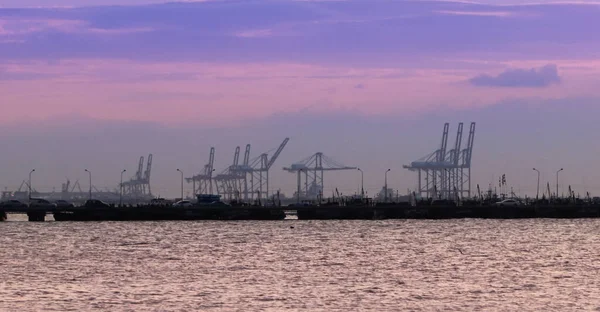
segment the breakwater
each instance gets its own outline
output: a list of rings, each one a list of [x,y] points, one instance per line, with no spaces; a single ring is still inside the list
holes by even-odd
[[[384,219],[432,219],[477,218],[507,219],[522,218],[600,218],[600,203],[579,200],[569,201],[539,201],[514,205],[505,205],[475,200],[458,202],[443,200],[433,201],[421,201],[414,203],[380,203],[360,202],[344,203],[330,202],[318,204],[292,204],[287,206],[275,205],[254,205],[236,204],[232,205],[221,203],[217,205],[191,205],[187,207],[181,207],[170,205],[137,205],[133,206],[93,205],[62,207],[0,207],[0,219],[6,219],[7,214],[16,213],[27,214],[30,221],[44,221],[47,214],[53,214],[55,221],[140,221],[163,220],[282,220],[291,215],[296,215],[299,220],[348,219],[373,220]]]

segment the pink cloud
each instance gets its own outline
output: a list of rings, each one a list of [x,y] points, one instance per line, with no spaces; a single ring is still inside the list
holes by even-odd
[[[0,44],[21,44],[26,42],[25,40],[19,39],[0,39]]]
[[[84,27],[86,23],[80,20],[50,19],[0,19],[0,35],[13,35],[28,34],[38,32],[51,30],[65,32],[73,32]]]
[[[147,27],[104,29],[104,28],[91,27],[89,22],[82,20],[58,19],[0,19],[0,36],[12,36],[28,34],[47,31],[56,31],[66,33],[82,33],[114,35],[144,32],[149,32],[155,29]]]
[[[258,29],[254,30],[248,30],[235,33],[236,38],[237,37],[244,38],[259,38],[270,37],[273,35],[273,31],[270,29]]]
[[[464,81],[482,72],[500,72],[510,66],[501,63],[483,64],[462,69],[422,68],[362,68],[291,63],[249,63],[243,64],[217,63],[148,63],[123,60],[64,60],[54,63],[40,62],[16,62],[0,64],[0,101],[11,104],[0,118],[3,123],[26,118],[30,120],[68,114],[80,114],[96,118],[108,119],[153,121],[169,124],[204,122],[208,125],[234,124],[247,118],[255,118],[279,112],[293,112],[308,108],[316,112],[330,112],[342,109],[369,115],[408,114],[420,114],[434,111],[440,107],[464,108],[485,106],[509,98],[555,98],[571,96],[600,96],[597,83],[600,79],[600,61],[549,61],[560,66],[563,83],[539,90],[533,89],[512,90],[474,87]],[[529,68],[539,66],[534,62],[513,62],[516,67]],[[360,85],[369,87],[355,88]]]
[[[449,15],[457,15],[478,16],[503,17],[510,17],[518,15],[514,12],[504,11],[450,11],[442,10],[440,11],[436,11],[437,13]]]

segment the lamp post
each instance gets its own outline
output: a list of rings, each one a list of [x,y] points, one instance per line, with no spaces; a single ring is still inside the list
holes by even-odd
[[[32,189],[31,185],[32,181],[31,183],[32,177],[32,173],[35,172],[35,169],[32,169],[29,174],[28,189],[29,187],[29,200],[31,199],[31,195]]]
[[[177,169],[178,173],[179,171],[181,175],[181,200],[185,199],[183,198],[184,188],[184,180],[183,175],[184,177],[183,171],[179,169]]]
[[[121,171],[120,180],[120,193],[119,206],[122,206],[122,202],[123,188],[123,175],[126,171],[125,169]]]
[[[358,172],[359,170],[361,174],[361,198],[364,197],[364,172],[359,168],[357,168]]]
[[[536,199],[540,198],[539,197],[539,193],[540,179],[540,171],[538,169],[534,168],[532,169],[537,172],[537,184]]]
[[[392,170],[391,169],[387,169],[385,173],[385,187],[384,185],[385,189],[385,202],[387,202],[388,196],[387,192],[388,194],[387,178],[387,173]]]
[[[556,172],[556,195],[557,199],[559,195],[558,191],[559,193],[559,173],[565,169],[562,168],[560,169]]]
[[[87,171],[89,175],[89,198],[91,201],[92,197],[92,175],[90,170],[86,169],[85,168],[86,173]]]

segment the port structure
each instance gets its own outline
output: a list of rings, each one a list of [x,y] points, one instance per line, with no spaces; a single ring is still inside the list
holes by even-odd
[[[470,124],[466,148],[461,149],[463,134],[463,124],[461,121],[458,126],[454,148],[448,151],[449,123],[444,124],[440,148],[436,150],[432,153],[408,165],[403,165],[404,168],[418,173],[418,184],[416,193],[423,198],[459,199],[471,197],[471,164],[475,134],[475,121]]]
[[[213,176],[214,168],[215,152],[215,148],[211,146],[209,154],[209,160],[207,164],[203,168],[202,172],[198,174],[191,177],[186,178],[186,183],[192,183],[192,187],[194,196],[200,194],[213,194]]]
[[[147,159],[146,170],[144,170],[144,156],[140,157],[138,165],[138,169],[133,177],[129,181],[123,182],[122,186],[123,188],[123,196],[126,197],[139,199],[144,198],[151,198],[152,196],[150,184],[150,180],[152,165],[152,161],[153,155],[150,153]]]
[[[251,145],[247,144],[245,149],[244,156],[242,163],[240,165],[240,146],[236,147],[234,154],[233,163],[214,178],[218,194],[223,196],[224,200],[246,200],[244,201],[269,198],[269,171],[289,141],[286,137],[283,141],[271,156],[268,154],[274,150],[260,154],[257,158],[250,159]]]
[[[146,169],[144,171],[144,157],[140,157],[137,171],[129,181],[123,182],[123,197],[120,199],[120,192],[118,187],[113,190],[108,189],[104,190],[100,190],[95,186],[92,185],[93,194],[92,198],[110,203],[117,203],[121,201],[125,203],[133,203],[148,202],[153,198],[150,185],[150,180],[152,165],[152,154],[150,154],[147,159]],[[89,197],[89,190],[83,191],[78,179],[73,183],[67,178],[65,183],[62,183],[60,191],[41,192],[32,187],[31,190],[32,197],[43,198],[52,201],[59,200],[65,200],[75,203],[84,203]],[[29,195],[29,184],[25,179],[19,187],[17,191],[13,192],[7,190],[0,192],[0,201],[11,199],[15,199],[27,202]]]
[[[321,152],[318,152],[310,156],[283,169],[288,172],[297,174],[297,189],[295,194],[298,199],[311,200],[317,199],[323,195],[324,181],[324,171],[356,170],[357,167],[346,166],[325,155]]]
[[[233,169],[239,165],[240,146],[236,146],[234,154],[233,163],[218,174],[214,177],[213,181],[214,181],[217,193],[222,196],[224,200],[230,200],[239,199],[240,190],[239,183],[241,177],[237,175]]]

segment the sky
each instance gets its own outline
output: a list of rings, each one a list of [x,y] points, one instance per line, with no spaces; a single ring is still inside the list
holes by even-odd
[[[600,194],[600,170],[596,160],[600,89],[600,1],[422,1],[362,0],[330,1],[308,0],[189,1],[183,2],[146,1],[2,0],[0,4],[0,145],[8,147],[0,156],[0,188],[15,189],[34,167],[39,191],[58,190],[66,178],[85,180],[84,168],[92,168],[96,187],[115,189],[122,168],[134,172],[139,156],[154,153],[153,187],[164,196],[176,196],[179,192],[177,167],[190,174],[199,171],[207,160],[209,147],[216,146],[218,172],[230,164],[235,146],[252,143],[254,156],[277,147],[286,136],[291,140],[273,169],[271,184],[291,195],[295,187],[295,177],[279,169],[319,151],[349,166],[359,166],[364,170],[366,187],[372,194],[381,188],[385,170],[390,167],[389,186],[402,191],[415,187],[416,175],[401,168],[438,148],[443,122],[451,122],[451,134],[458,122],[478,122],[473,162],[473,183],[486,187],[504,173],[519,194],[535,195],[536,167],[542,171],[542,182],[555,183],[555,171],[562,167],[561,190],[571,185],[576,191]],[[357,172],[336,172],[326,177],[326,192],[336,186],[347,193],[355,191],[361,178]]]

